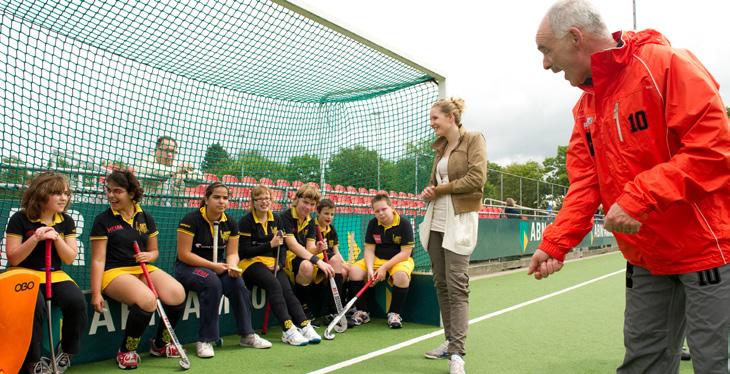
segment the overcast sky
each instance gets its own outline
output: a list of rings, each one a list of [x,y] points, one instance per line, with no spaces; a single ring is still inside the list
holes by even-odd
[[[570,86],[561,73],[556,75],[542,69],[541,55],[536,49],[534,39],[536,29],[551,1],[526,0],[514,1],[423,0],[417,1],[389,0],[348,1],[336,0],[291,0],[292,2],[430,69],[447,77],[447,95],[464,97],[468,106],[463,121],[467,127],[486,133],[490,161],[506,164],[516,161],[539,160],[555,154],[557,146],[567,144],[572,125],[570,110],[580,94],[579,90]],[[726,105],[730,103],[730,0],[636,0],[637,29],[653,28],[665,34],[673,46],[690,49],[707,67],[721,85],[721,93]],[[610,30],[633,30],[632,0],[594,0],[595,4],[602,13]]]

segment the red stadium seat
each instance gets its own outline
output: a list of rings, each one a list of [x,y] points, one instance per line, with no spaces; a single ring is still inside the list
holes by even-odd
[[[408,194],[406,192],[402,192],[402,191],[398,193],[398,196],[401,197],[408,197]]]
[[[358,187],[358,192],[361,194],[368,194],[369,192],[369,190],[368,189],[364,187],[360,187],[359,189]]]
[[[331,185],[326,183],[324,185],[324,190],[327,191],[331,191],[333,190]]]
[[[255,178],[254,177],[246,176],[241,178],[241,182],[244,183],[252,185],[258,184]]]
[[[274,184],[273,180],[269,178],[264,177],[259,179],[259,183],[265,186],[273,186]]]
[[[308,184],[315,187],[318,191],[320,188],[320,187],[318,183],[313,182],[309,182]]]
[[[298,188],[304,184],[303,182],[297,180],[297,181],[292,182],[291,186],[298,189]]]
[[[368,192],[370,195],[374,195],[378,193],[378,191],[376,189],[372,188],[371,187],[368,191]]]
[[[346,192],[346,188],[343,186],[338,184],[338,185],[335,186],[335,191],[342,192]]]
[[[222,177],[222,182],[226,184],[237,183],[238,183],[238,179],[236,176],[227,174]]]
[[[347,186],[346,189],[347,192],[356,193],[358,192],[356,187],[352,186]]]
[[[289,187],[291,186],[289,182],[289,181],[282,179],[277,179],[276,184],[276,186],[283,187]]]
[[[218,177],[216,175],[209,173],[204,173],[203,178],[204,181],[211,182],[216,182],[218,181]]]
[[[187,206],[190,207],[195,208],[199,208],[200,206],[201,200],[199,199],[188,199],[187,202]]]
[[[197,196],[201,197],[205,195],[205,191],[208,185],[206,184],[198,184],[195,188],[195,195],[193,196]]]

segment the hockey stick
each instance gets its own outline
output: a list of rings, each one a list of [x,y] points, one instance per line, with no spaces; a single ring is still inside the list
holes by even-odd
[[[332,340],[335,336],[332,331],[339,322],[345,315],[348,310],[354,305],[356,301],[373,283],[375,279],[370,279],[361,289],[347,304],[344,308],[330,323],[324,333],[325,339]]]
[[[181,357],[179,363],[180,367],[186,370],[190,368],[190,362],[171,325],[160,300],[159,295],[151,279],[145,262],[138,262],[141,268],[148,286],[155,296],[157,304],[157,310],[167,330],[174,345],[178,351]],[[138,244],[135,240],[133,243],[133,247],[135,254],[140,254],[140,249]]]
[[[337,285],[334,277],[330,277],[329,282],[332,295],[335,305],[337,314],[342,313],[342,304],[341,299]],[[329,265],[328,247],[326,242],[323,237],[319,226],[316,226],[316,230],[317,240],[324,242],[325,248],[323,252],[325,263],[326,261]],[[335,328],[335,332],[341,333],[347,330],[347,319],[341,319],[339,324]]]
[[[262,326],[262,334],[266,334],[268,329],[268,325],[271,308],[270,302],[268,300],[268,294],[267,297],[267,303],[266,308],[264,314]],[[275,263],[274,268],[274,277],[277,282],[279,281],[276,279],[279,267],[280,255],[280,246],[281,245],[277,246],[277,251]],[[283,231],[279,230],[277,233],[278,236],[283,237]]]
[[[51,240],[47,239],[45,241],[45,295],[46,299],[47,321],[50,354],[50,358],[53,373],[58,374],[59,372],[57,366],[54,349],[52,329],[51,307],[52,291],[52,280],[51,271],[53,270],[51,266],[52,250],[52,244]]]

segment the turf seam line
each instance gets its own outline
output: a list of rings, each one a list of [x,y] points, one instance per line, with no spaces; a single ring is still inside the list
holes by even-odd
[[[311,374],[324,374],[353,365],[366,360],[383,355],[420,342],[443,334],[444,330],[440,329],[430,333],[369,353],[308,373]],[[621,269],[560,290],[493,312],[487,314],[470,320],[469,325],[489,319],[530,305],[574,290],[599,281],[621,273],[625,272],[625,269]]]

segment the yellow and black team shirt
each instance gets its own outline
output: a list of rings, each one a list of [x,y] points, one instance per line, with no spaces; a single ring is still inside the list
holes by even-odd
[[[213,261],[213,239],[214,227],[213,222],[209,221],[206,215],[206,207],[204,207],[189,213],[180,221],[177,232],[193,237],[192,248],[193,253],[209,261]],[[230,239],[239,237],[238,226],[235,221],[230,219],[224,212],[219,222],[218,245],[218,258],[213,262],[226,262],[219,259],[225,258],[227,244]]]
[[[149,238],[155,237],[159,234],[154,220],[152,216],[142,210],[139,204],[135,204],[135,215],[129,220],[125,220],[120,213],[110,208],[96,216],[94,222],[90,235],[90,240],[107,240],[105,271],[111,269],[122,267],[135,266],[137,263],[134,258],[133,242],[137,241],[141,251],[146,251],[146,245]]]
[[[20,238],[21,242],[25,242],[33,236],[36,230],[47,225],[41,222],[40,219],[31,219],[27,217],[24,211],[17,211],[9,220],[6,232],[6,236]],[[45,270],[45,241],[40,241],[27,257],[16,266],[39,271]],[[50,226],[54,228],[62,238],[76,237],[76,228],[74,220],[67,213],[56,213]],[[52,251],[51,265],[54,270],[61,270],[61,266],[62,262],[55,248]]]
[[[253,259],[257,257],[263,257],[276,258],[276,249],[270,247],[270,243],[276,233],[282,229],[280,218],[271,211],[268,211],[267,220],[259,220],[254,211],[252,211],[240,218],[239,225],[240,234],[239,245],[239,256],[241,260],[248,259]],[[282,266],[286,256],[283,254],[285,247],[281,246],[280,263]],[[270,261],[272,266],[274,261]]]
[[[316,241],[316,235],[315,222],[310,215],[304,218],[298,217],[295,207],[291,207],[281,214],[281,223],[286,236],[293,235],[299,244],[306,247],[307,241]]]
[[[316,227],[319,227],[323,238],[326,241],[328,249],[327,254],[330,259],[335,255],[334,248],[339,243],[338,239],[338,235],[333,225],[331,224],[325,229],[320,226],[318,221],[314,219]]]
[[[375,218],[370,220],[366,231],[365,244],[375,244],[375,256],[381,259],[389,260],[401,251],[401,246],[414,246],[414,236],[412,227],[410,223],[406,218],[402,220],[399,214],[395,212],[392,224],[387,226],[382,223]],[[412,251],[410,256],[413,257]]]

